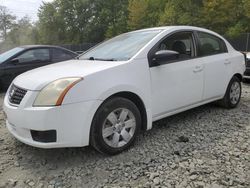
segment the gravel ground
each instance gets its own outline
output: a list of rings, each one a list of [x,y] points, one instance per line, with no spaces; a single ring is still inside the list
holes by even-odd
[[[15,140],[6,130],[1,110],[0,115],[0,187],[105,187],[172,187],[181,188],[185,187],[189,188],[194,187],[201,188],[205,187],[209,188],[230,187],[250,187],[250,85],[244,85],[242,101],[237,109],[229,110],[223,109],[211,104],[194,109],[162,120],[155,123],[153,130],[141,134],[137,140],[135,146],[129,150],[119,155],[111,157],[100,154],[96,152],[91,148],[52,149],[50,150],[37,149],[23,144]],[[0,106],[2,103],[3,94],[0,94]]]

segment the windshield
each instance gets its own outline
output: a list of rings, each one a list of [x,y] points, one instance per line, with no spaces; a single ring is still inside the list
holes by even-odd
[[[1,54],[0,55],[0,65],[2,63],[14,55],[22,51],[24,49],[22,48],[16,47],[18,48],[15,48]]]
[[[123,34],[102,43],[79,57],[79,59],[97,60],[116,61],[125,61],[130,59],[131,58],[143,47],[159,33],[162,31],[160,30],[153,30],[149,31],[139,31],[128,33]]]

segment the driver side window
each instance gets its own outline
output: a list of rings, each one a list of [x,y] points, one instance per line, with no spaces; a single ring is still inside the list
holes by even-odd
[[[29,50],[25,52],[19,56],[17,58],[19,63],[27,63],[35,61],[43,62],[45,61],[49,61],[50,58],[49,49],[32,49],[34,50]]]
[[[169,50],[174,51],[179,53],[179,56],[177,60],[185,59],[189,59],[195,56],[194,42],[193,35],[191,32],[181,32],[172,35],[164,40],[165,41],[161,42],[158,48],[158,51],[165,50]]]

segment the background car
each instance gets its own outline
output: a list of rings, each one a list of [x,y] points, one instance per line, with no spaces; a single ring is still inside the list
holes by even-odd
[[[30,46],[23,46],[15,48],[4,53],[0,54],[0,89],[3,89],[9,86],[13,79],[20,74],[32,69],[36,68],[50,64],[59,62],[72,59],[78,56],[78,54],[61,47],[53,46],[37,45],[34,45]]]
[[[248,81],[250,80],[250,53],[249,51],[246,55],[246,70],[244,74],[244,78],[247,82]]]

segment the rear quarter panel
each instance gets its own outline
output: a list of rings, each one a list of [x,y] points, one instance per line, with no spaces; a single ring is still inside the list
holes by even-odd
[[[232,62],[232,75],[239,74],[243,75],[246,69],[245,58],[243,54],[235,50],[233,50],[229,52],[230,61]]]

